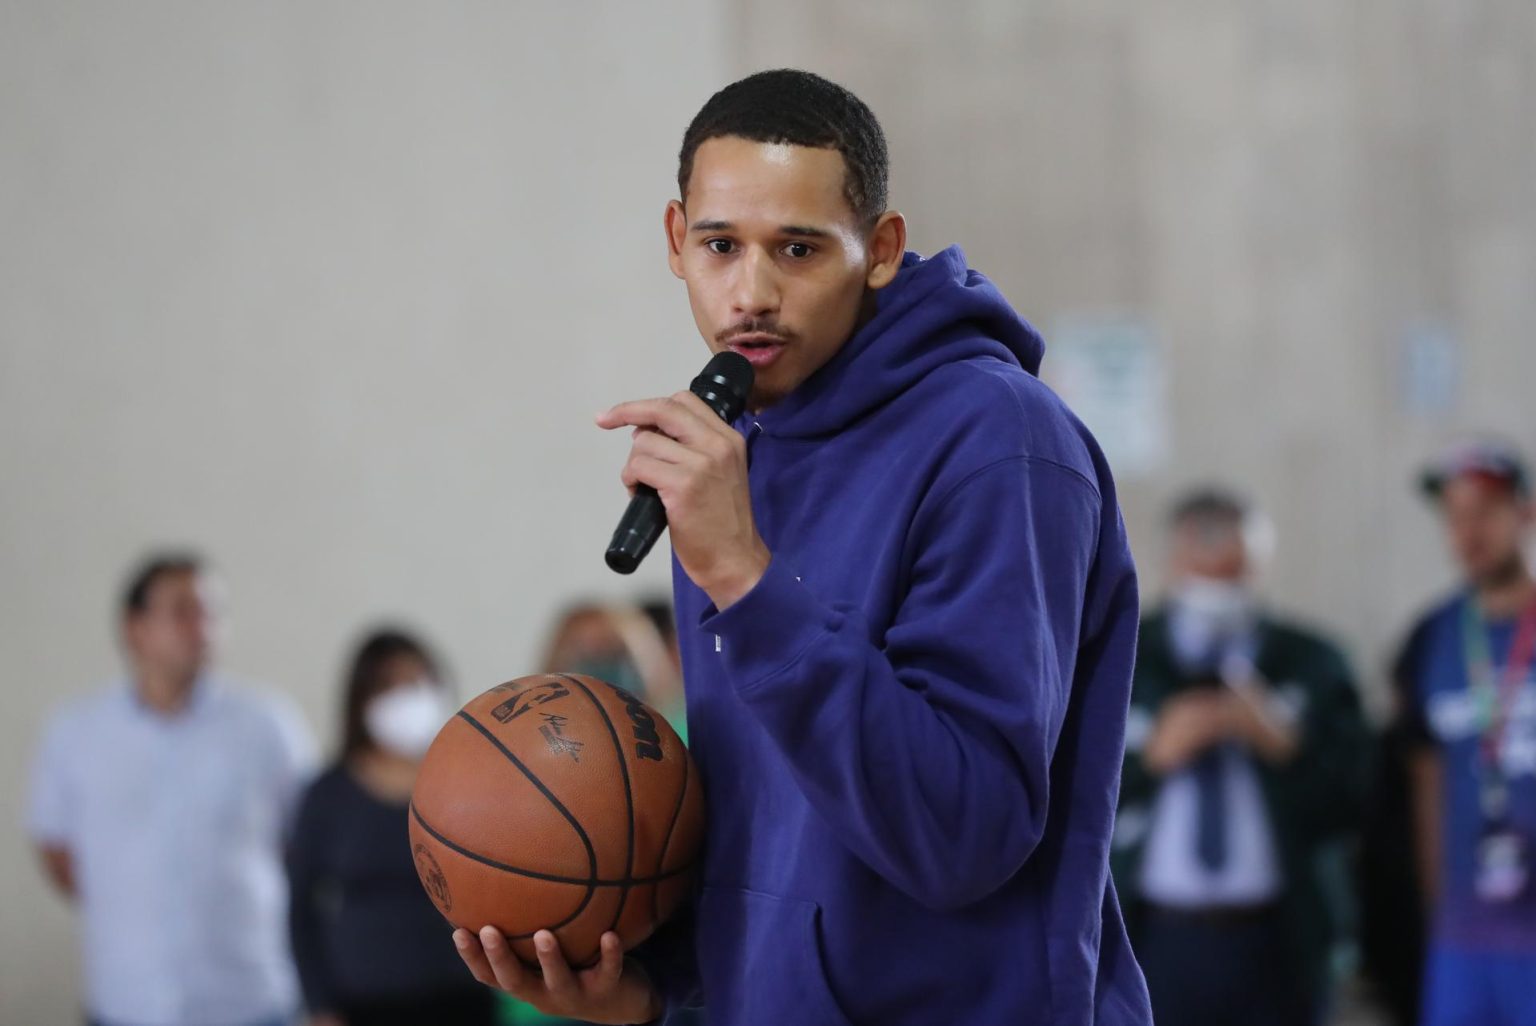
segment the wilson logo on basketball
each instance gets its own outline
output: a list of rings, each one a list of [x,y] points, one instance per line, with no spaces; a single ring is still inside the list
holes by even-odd
[[[419,876],[425,889],[445,914],[451,910],[452,902],[446,878],[430,850],[423,844],[417,843],[414,848],[415,861]]]
[[[635,695],[609,682],[607,685],[624,703],[627,715],[632,724],[635,741],[635,750],[638,758],[658,762],[663,760],[660,737],[651,713]]]

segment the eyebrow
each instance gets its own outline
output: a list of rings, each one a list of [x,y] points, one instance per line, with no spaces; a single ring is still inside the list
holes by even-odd
[[[806,225],[785,225],[778,229],[779,235],[815,238],[830,238],[833,233],[824,229]],[[732,231],[735,226],[730,222],[722,220],[701,220],[692,224],[689,230],[693,232]]]

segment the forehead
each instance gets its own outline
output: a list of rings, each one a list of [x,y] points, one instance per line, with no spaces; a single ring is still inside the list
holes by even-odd
[[[1242,522],[1236,519],[1216,518],[1189,518],[1174,524],[1172,528],[1172,536],[1178,545],[1193,548],[1223,548],[1243,543]]]
[[[743,225],[755,222],[774,225],[815,223],[824,224],[851,221],[854,215],[845,193],[847,168],[842,155],[837,150],[778,143],[765,143],[734,137],[718,137],[702,143],[695,154],[686,200],[689,221],[721,220]]]
[[[1441,495],[1444,507],[1449,510],[1481,510],[1503,507],[1518,508],[1519,501],[1513,489],[1506,484],[1474,474],[1463,474],[1450,479],[1444,484]]]

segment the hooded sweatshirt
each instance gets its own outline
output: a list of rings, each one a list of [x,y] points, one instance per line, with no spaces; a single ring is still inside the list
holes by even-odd
[[[688,967],[650,966],[671,1006],[703,1002],[711,1026],[1151,1023],[1144,981],[1131,953],[1107,866],[1137,628],[1136,578],[1109,471],[1090,433],[1037,377],[1044,343],[954,247],[926,260],[909,252],[895,280],[877,294],[876,313],[826,365],[780,403],[736,423],[746,439],[753,515],[773,561],[758,585],[723,612],[673,564],[692,746],[704,785],[709,819]]]

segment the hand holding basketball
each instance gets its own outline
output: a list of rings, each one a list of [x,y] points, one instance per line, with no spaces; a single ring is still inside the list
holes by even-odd
[[[619,937],[611,932],[602,935],[600,961],[593,967],[577,971],[570,968],[553,933],[541,930],[533,937],[541,970],[537,973],[522,964],[500,932],[488,926],[478,936],[463,928],[454,931],[454,940],[462,959],[479,982],[502,989],[546,1014],[581,1019],[596,1023],[626,1024],[647,1022],[662,1015],[663,1003],[639,964],[624,958]]]

